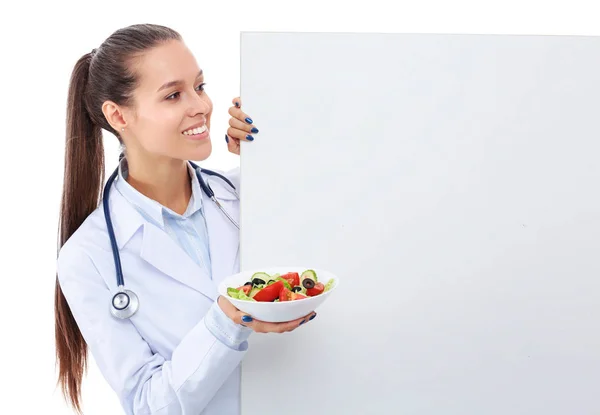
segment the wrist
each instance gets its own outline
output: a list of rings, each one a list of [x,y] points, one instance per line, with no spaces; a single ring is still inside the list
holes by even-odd
[[[217,304],[219,308],[226,317],[236,324],[239,324],[236,320],[236,315],[239,310],[229,301],[223,296],[219,296],[217,300]]]

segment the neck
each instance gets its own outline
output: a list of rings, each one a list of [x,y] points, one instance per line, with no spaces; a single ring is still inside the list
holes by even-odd
[[[128,167],[128,176],[126,180],[130,185],[149,198],[154,200],[177,213],[182,214],[186,211],[192,193],[187,161],[171,159],[149,162],[138,162],[127,159]]]

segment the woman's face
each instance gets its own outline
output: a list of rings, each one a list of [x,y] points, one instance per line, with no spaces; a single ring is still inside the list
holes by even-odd
[[[133,63],[134,69],[139,77],[139,83],[134,93],[135,109],[123,111],[127,127],[123,135],[128,154],[138,153],[155,158],[169,158],[183,160],[204,160],[210,155],[212,148],[209,133],[211,116],[213,107],[212,102],[203,89],[204,78],[194,57],[184,43],[179,41],[170,41],[147,52]],[[208,130],[202,132],[203,127]]]

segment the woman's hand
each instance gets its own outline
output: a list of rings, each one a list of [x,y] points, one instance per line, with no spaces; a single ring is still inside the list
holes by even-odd
[[[239,155],[240,153],[240,141],[253,141],[255,136],[252,136],[260,131],[253,125],[253,120],[241,110],[241,98],[237,97],[232,100],[233,106],[228,110],[231,117],[229,121],[229,127],[225,138],[228,145],[228,150],[232,153]]]
[[[243,325],[250,328],[256,332],[261,333],[280,333],[292,331],[308,321],[313,319],[316,315],[316,313],[312,312],[306,316],[292,321],[280,323],[271,323],[253,319],[249,321],[245,321],[251,317],[237,309],[231,302],[221,295],[218,300],[218,304],[223,311],[234,323]]]

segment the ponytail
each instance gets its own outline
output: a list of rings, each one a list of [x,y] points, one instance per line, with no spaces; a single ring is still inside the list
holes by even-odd
[[[104,152],[101,127],[92,121],[86,105],[85,97],[92,54],[85,54],[76,64],[71,77],[68,94],[63,188],[60,211],[59,236],[59,250],[83,222],[98,206],[101,192],[101,186],[104,180]],[[83,375],[87,367],[87,345],[78,327],[60,287],[57,274],[55,289],[55,328],[56,356],[59,367],[58,381],[62,389],[65,399],[69,400],[78,413],[81,413],[81,387]]]
[[[66,126],[66,141],[64,165],[64,180],[59,223],[59,252],[65,243],[99,205],[104,177],[104,152],[102,138],[103,129],[115,135],[123,145],[120,134],[108,122],[102,110],[103,103],[109,100],[122,107],[134,108],[134,91],[139,82],[133,63],[137,56],[162,43],[171,40],[182,40],[179,33],[167,27],[149,24],[138,24],[117,30],[96,49],[80,58],[74,67],[69,86]],[[84,373],[87,368],[87,346],[60,286],[58,275],[56,275],[55,296],[55,331],[56,357],[59,368],[58,382],[62,388],[65,400],[69,401],[77,412],[81,414],[81,386]]]

